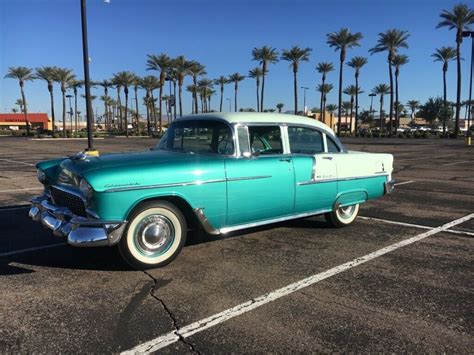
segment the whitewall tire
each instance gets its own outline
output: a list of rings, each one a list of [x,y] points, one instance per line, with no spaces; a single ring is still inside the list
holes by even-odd
[[[358,214],[360,205],[356,204],[350,206],[340,207],[335,211],[329,212],[325,214],[325,219],[326,217],[327,222],[336,227],[344,227],[349,225],[354,222]]]
[[[119,244],[119,249],[120,253],[127,263],[133,267],[139,269],[146,269],[164,266],[173,260],[179,253],[185,244],[187,228],[185,218],[176,206],[166,201],[153,201],[142,204],[131,213],[127,228]]]

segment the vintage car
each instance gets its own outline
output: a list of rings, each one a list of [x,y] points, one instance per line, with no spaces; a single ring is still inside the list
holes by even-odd
[[[355,220],[360,204],[391,192],[393,188],[392,171],[393,155],[347,151],[329,127],[311,118],[281,114],[251,113],[213,113],[187,116],[175,120],[156,146],[149,151],[132,153],[95,156],[81,153],[65,158],[37,163],[38,179],[44,186],[44,194],[33,199],[29,214],[32,219],[41,222],[58,236],[67,238],[69,245],[80,247],[117,245],[122,256],[132,266],[140,269],[162,266],[174,259],[185,244],[188,227],[200,227],[211,235],[221,235],[238,230],[292,219],[324,214],[329,223],[338,227],[347,226]]]

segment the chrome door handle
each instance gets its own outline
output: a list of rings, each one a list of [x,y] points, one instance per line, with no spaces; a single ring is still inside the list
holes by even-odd
[[[323,157],[323,159],[330,160],[334,159],[332,158],[334,157],[327,156],[325,157]]]
[[[291,158],[280,158],[279,160],[282,162],[291,162]]]

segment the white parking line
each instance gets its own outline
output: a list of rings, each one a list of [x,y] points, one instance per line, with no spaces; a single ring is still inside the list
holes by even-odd
[[[464,163],[471,162],[470,160],[464,160],[466,161],[461,161],[449,163],[443,164],[441,165],[447,166],[460,164]]]
[[[445,155],[430,157],[419,157],[415,158],[405,159],[402,157],[398,158],[401,160],[406,161],[419,160],[434,159],[448,157],[455,156],[459,156],[459,154],[449,154]]]
[[[16,250],[14,251],[4,253],[0,253],[0,257],[3,257],[17,255],[27,253],[33,251],[43,250],[57,247],[67,245],[67,243],[63,242],[59,243],[42,246]]]
[[[44,188],[42,187],[39,187],[35,188],[30,188],[16,189],[4,190],[0,190],[0,193],[17,192],[24,191],[37,190],[41,190]]]
[[[122,353],[123,354],[147,353],[154,352],[170,345],[182,338],[186,338],[210,328],[235,317],[253,310],[257,308],[326,279],[379,257],[403,247],[409,245],[433,235],[449,229],[454,226],[465,222],[474,217],[474,213],[466,216],[402,241],[388,246],[325,271],[314,275],[276,290],[250,300],[244,303],[183,327],[179,329],[165,334]]]
[[[404,181],[406,182],[395,183],[394,186],[398,186],[406,184],[409,184],[414,182],[416,181]]]
[[[0,161],[4,161],[18,164],[23,165],[31,166],[35,166],[35,164],[29,163],[18,161],[7,159],[0,159]]]

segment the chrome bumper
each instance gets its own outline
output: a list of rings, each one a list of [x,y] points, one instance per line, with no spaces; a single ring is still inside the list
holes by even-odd
[[[385,194],[389,194],[393,192],[395,188],[395,180],[390,180],[385,182],[385,187],[384,192]]]
[[[44,195],[36,197],[31,200],[31,207],[29,211],[29,217],[35,221],[40,222],[49,229],[52,230],[54,235],[60,237],[66,237],[69,244],[73,246],[80,247],[111,246],[119,242],[127,223],[123,221],[110,221],[91,218],[86,218],[74,215],[68,208],[56,206],[50,203],[47,196]]]

